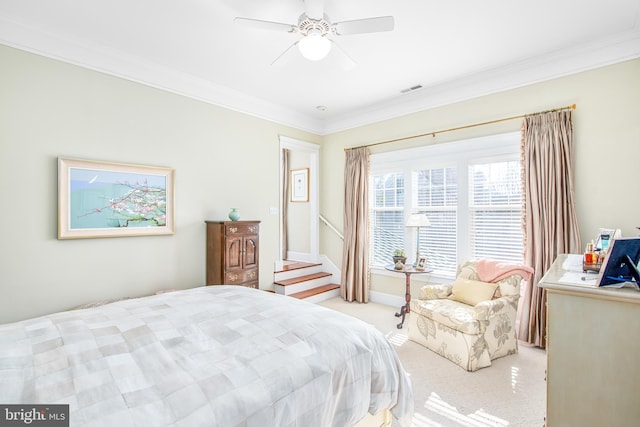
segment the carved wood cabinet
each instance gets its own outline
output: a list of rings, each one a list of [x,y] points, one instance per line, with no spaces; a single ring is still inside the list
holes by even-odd
[[[239,285],[259,289],[259,227],[260,221],[205,221],[206,225],[206,285]]]

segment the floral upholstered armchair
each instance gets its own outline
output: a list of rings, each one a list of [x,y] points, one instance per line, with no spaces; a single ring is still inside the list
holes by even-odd
[[[439,285],[434,284],[422,287],[419,298],[412,300],[408,333],[409,339],[422,345],[457,364],[468,371],[473,371],[491,365],[491,360],[504,356],[517,353],[518,347],[515,324],[521,281],[529,279],[533,270],[526,266],[512,265],[490,260],[466,261],[459,265],[455,283]]]

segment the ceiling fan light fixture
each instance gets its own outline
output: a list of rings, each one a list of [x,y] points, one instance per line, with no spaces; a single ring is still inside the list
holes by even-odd
[[[300,40],[298,44],[298,48],[303,57],[312,61],[318,61],[326,57],[330,51],[331,47],[331,41],[324,36],[319,30],[312,30]]]

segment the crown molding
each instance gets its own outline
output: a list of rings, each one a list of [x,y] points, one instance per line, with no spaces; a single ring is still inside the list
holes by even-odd
[[[597,42],[558,51],[528,59],[502,67],[490,69],[441,83],[399,96],[395,99],[368,106],[345,115],[327,118],[322,134],[330,134],[394,118],[413,113],[487,95],[558,78],[640,57],[640,30],[636,29]]]
[[[322,121],[254,96],[192,76],[158,64],[142,60],[102,46],[64,37],[20,24],[0,16],[0,43],[11,47],[121,78],[247,114],[287,126],[317,134],[321,133],[324,125]]]
[[[175,70],[158,64],[145,61],[102,46],[65,38],[0,17],[0,43],[36,54],[76,65],[240,112],[318,135],[325,135],[413,113],[564,76],[640,57],[640,29],[635,29],[600,41],[531,58],[502,67],[490,69],[454,80],[444,82],[342,115],[318,119],[259,98]]]

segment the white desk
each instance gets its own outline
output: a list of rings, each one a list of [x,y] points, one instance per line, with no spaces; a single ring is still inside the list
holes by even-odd
[[[640,292],[627,288],[619,289],[591,287],[582,277],[588,278],[595,274],[582,273],[580,255],[560,255],[538,285],[547,290],[547,427],[631,426],[640,424]]]

